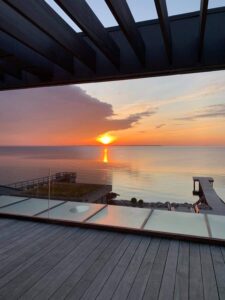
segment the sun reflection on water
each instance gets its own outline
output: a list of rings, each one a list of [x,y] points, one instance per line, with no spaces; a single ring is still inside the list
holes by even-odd
[[[109,162],[108,157],[108,150],[106,147],[104,150],[103,161],[104,163],[108,163]]]

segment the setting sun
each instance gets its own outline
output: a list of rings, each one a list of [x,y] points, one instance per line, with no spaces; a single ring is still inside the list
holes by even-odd
[[[96,140],[101,143],[105,145],[107,145],[111,143],[116,139],[115,137],[108,134],[103,134],[105,135],[102,135],[98,137],[97,138]]]

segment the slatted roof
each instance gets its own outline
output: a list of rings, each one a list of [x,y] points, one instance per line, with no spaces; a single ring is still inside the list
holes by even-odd
[[[106,28],[86,0],[54,0],[68,17],[81,28],[82,32],[78,32],[67,23],[63,17],[44,0],[0,0],[0,90],[88,82],[93,82],[186,73],[213,70],[225,69],[225,7],[209,9],[209,0],[201,0],[199,11],[172,16],[168,16],[168,10],[166,0],[154,0],[158,18],[154,20],[148,20],[137,23],[126,0],[104,0],[119,26]]]

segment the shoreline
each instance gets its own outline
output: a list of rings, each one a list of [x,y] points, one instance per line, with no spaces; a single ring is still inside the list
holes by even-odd
[[[106,200],[96,202],[96,203],[100,203],[112,205],[123,206],[132,207],[143,208],[160,209],[164,210],[173,211],[186,212],[195,213],[194,206],[194,204],[190,203],[183,203],[171,202],[173,203],[167,202],[144,202],[140,204],[141,203],[133,203],[129,200],[115,200],[117,199],[112,200],[108,200],[104,199]],[[209,206],[205,204],[201,204],[200,210],[212,210]]]

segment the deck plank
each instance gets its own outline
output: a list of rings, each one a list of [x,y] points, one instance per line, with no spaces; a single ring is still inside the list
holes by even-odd
[[[178,261],[176,273],[176,280],[174,294],[174,299],[180,300],[178,299],[187,300],[189,299],[189,243],[187,242],[180,242]]]
[[[170,245],[170,241],[166,239],[162,239],[160,243],[159,249],[155,259],[151,273],[149,277],[143,299],[146,300],[153,300],[158,299],[161,284],[164,271],[168,253],[168,250]]]
[[[202,276],[201,263],[200,251],[199,244],[193,243],[191,244],[190,245],[190,261],[189,290],[189,298],[190,300],[194,300],[199,299],[197,300],[202,300],[204,299],[203,286]]]
[[[77,283],[79,282],[86,272],[90,273],[94,264],[95,266],[100,262],[104,264],[104,262],[106,263],[110,257],[111,256],[122,241],[124,237],[122,234],[114,233],[113,234],[107,237],[85,261],[82,265],[73,272],[56,291],[55,293],[51,295],[50,299],[62,299],[70,293],[73,295],[73,291],[72,290]]]
[[[5,228],[1,230],[0,243],[2,246],[3,244],[3,243],[10,240],[11,242],[23,236],[25,232],[34,226],[34,227],[38,225],[37,224],[33,222],[30,223],[25,221],[23,222],[16,223],[11,226],[7,227],[3,227]]]
[[[5,256],[3,257],[8,257],[12,251],[11,252],[12,249],[16,250],[16,252],[20,250],[21,248],[24,249],[24,245],[27,245],[34,242],[35,240],[44,235],[47,230],[53,230],[51,227],[47,226],[32,226],[29,228],[27,228],[26,233],[21,236],[20,236],[13,241],[14,242],[1,243],[0,251],[0,255]]]
[[[36,246],[37,253],[31,248],[31,251],[27,253],[27,258],[25,254],[25,259],[21,261],[20,259],[16,259],[10,263],[7,267],[10,271],[0,279],[0,288],[4,286],[12,280],[18,276],[22,275],[25,270],[36,262],[43,258],[46,255],[52,251],[56,247],[62,243],[70,237],[72,233],[70,229],[62,227],[60,231],[55,234],[50,238],[49,238],[42,243],[38,246]],[[77,229],[73,228],[73,232]]]
[[[1,231],[0,254],[0,299],[39,299],[43,300],[48,299],[56,300],[61,299],[111,299],[118,300],[157,299],[161,300],[188,299],[192,300],[225,299],[225,247],[220,246],[180,241],[162,238],[149,237],[124,233],[113,232],[58,225],[16,220],[9,221],[0,218]]]
[[[219,298],[218,293],[216,280],[214,271],[212,259],[209,245],[200,245],[201,264],[202,268],[203,285],[204,297],[205,300],[218,300]]]
[[[16,224],[16,220],[11,219],[7,219],[3,218],[1,219],[0,217],[0,227],[1,231],[4,227],[8,227],[14,224]]]
[[[211,246],[210,248],[213,262],[215,273],[218,290],[220,299],[225,299],[225,264],[222,253],[220,248],[215,246]]]
[[[32,299],[37,297],[44,300],[49,298],[49,297],[57,288],[59,286],[68,278],[74,270],[79,267],[92,252],[99,246],[106,236],[106,232],[99,232],[97,236],[93,239],[90,238],[76,247],[44,276],[23,295],[20,299]],[[57,276],[54,275],[57,274]]]
[[[108,297],[110,299],[111,299],[115,291],[123,277],[123,276],[129,265],[133,257],[139,246],[141,241],[141,237],[138,237],[133,240],[130,245],[126,250],[122,257],[116,266],[106,282],[103,288],[96,298],[96,299],[100,300],[104,300]]]
[[[174,290],[176,277],[176,273],[178,257],[179,249],[179,242],[177,241],[171,241],[169,249],[166,263],[162,280],[159,296],[158,300],[162,300],[166,299],[169,300],[173,300],[174,294]],[[184,299],[183,296],[182,299]]]
[[[76,232],[71,236],[65,240],[56,248],[55,248],[49,253],[36,262],[32,265],[27,268],[7,284],[7,285],[0,289],[0,297],[8,299],[16,299],[21,296],[39,280],[43,276],[48,272],[60,261],[73,250],[73,248],[83,241],[87,240],[90,234],[93,240],[95,236],[93,232],[92,234],[88,231],[80,230]]]
[[[143,297],[148,280],[149,277],[153,266],[156,255],[157,254],[160,243],[160,239],[151,239],[150,244],[148,248],[145,256],[139,270],[138,270],[137,274],[130,291],[129,290],[128,298],[126,298],[130,300],[141,299]]]
[[[27,245],[32,244],[35,240],[42,236],[40,235],[45,232],[46,232],[46,230],[43,226],[43,228],[36,227],[32,227],[29,231],[25,232],[23,236],[19,237],[15,240],[13,240],[5,241],[1,243],[0,252],[0,269],[6,264],[9,257],[14,255],[15,252],[16,256],[20,251],[24,251],[24,249]]]
[[[91,299],[95,298],[103,287],[108,278],[128,247],[132,240],[132,236],[130,235],[125,237],[122,242],[113,254],[108,260],[107,262],[100,260],[89,269],[87,273],[86,272],[79,282],[68,295],[65,299],[80,299],[81,297],[84,299]]]
[[[16,254],[20,253],[20,251],[24,251],[29,247],[34,244],[37,243],[47,235],[52,233],[56,230],[60,230],[58,226],[51,227],[53,226],[43,226],[39,227],[36,227],[30,231],[28,230],[21,239],[17,240],[13,243],[8,243],[10,244],[0,248],[0,255],[4,255],[7,259],[11,256],[15,257]]]
[[[16,248],[9,251],[9,254],[0,265],[0,287],[2,286],[1,282],[1,278],[6,274],[12,272],[16,273],[15,271],[22,265],[23,268],[25,263],[27,264],[32,257],[38,255],[36,254],[40,255],[42,250],[50,243],[59,238],[61,233],[62,232],[66,233],[65,231],[61,229],[56,227],[57,228],[49,228],[49,232],[45,231],[43,236],[29,244],[24,244],[24,248],[17,250]]]
[[[143,238],[128,267],[113,296],[112,299],[116,300],[121,299],[126,299],[133,284],[133,282],[140,267],[145,255],[148,248],[151,240],[148,238]]]
[[[225,247],[221,247],[221,250],[224,260],[225,263]]]
[[[2,262],[7,256],[7,250],[9,250],[15,247],[22,242],[20,241],[23,240],[23,245],[26,244],[27,237],[30,237],[32,240],[32,232],[36,233],[36,229],[38,231],[41,229],[36,225],[38,224],[31,224],[30,226],[28,225],[24,225],[26,226],[19,229],[21,229],[20,232],[17,232],[10,236],[9,234],[4,240],[0,241],[1,246],[0,247],[0,262]]]

